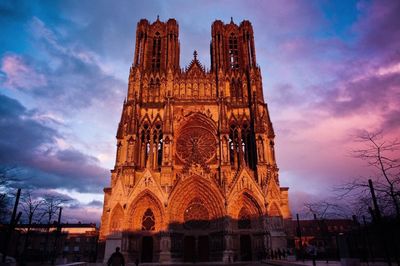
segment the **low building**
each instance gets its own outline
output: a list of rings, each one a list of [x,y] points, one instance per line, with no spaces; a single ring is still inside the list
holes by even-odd
[[[290,247],[295,250],[298,256],[301,252],[305,255],[310,254],[311,249],[315,248],[318,257],[323,258],[337,258],[338,254],[338,248],[337,237],[351,232],[354,228],[354,222],[349,219],[314,219],[310,220],[300,220],[299,223],[295,220],[290,221],[287,225]]]
[[[99,231],[95,224],[84,224],[80,223],[74,224],[61,224],[59,227],[56,223],[51,225],[45,224],[35,224],[29,225],[23,224],[17,225],[11,240],[10,245],[16,248],[11,248],[11,255],[19,261],[32,262],[40,262],[51,261],[63,263],[78,262],[78,261],[95,262],[97,257],[97,246]]]

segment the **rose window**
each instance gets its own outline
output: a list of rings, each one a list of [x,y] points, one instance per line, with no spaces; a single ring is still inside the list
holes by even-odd
[[[179,158],[184,162],[196,163],[201,164],[208,162],[212,159],[215,153],[216,147],[216,141],[213,133],[205,128],[201,127],[187,127],[189,128],[184,128],[177,140],[176,152]]]

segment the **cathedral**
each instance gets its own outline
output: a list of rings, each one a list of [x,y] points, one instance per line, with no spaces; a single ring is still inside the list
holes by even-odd
[[[105,244],[105,261],[118,246],[128,262],[193,262],[216,261],[225,262],[258,260],[264,257],[268,249],[283,248],[287,246],[284,222],[291,217],[288,201],[288,187],[280,187],[274,148],[274,132],[267,105],[264,101],[261,71],[257,63],[252,24],[246,19],[238,25],[231,21],[227,24],[219,20],[214,21],[211,27],[211,40],[210,47],[211,65],[208,70],[200,61],[195,50],[192,61],[184,68],[180,67],[179,24],[173,19],[163,22],[158,19],[153,24],[144,18],[137,23],[135,52],[129,76],[128,89],[116,135],[117,147],[115,166],[111,173],[111,186],[104,189],[104,205],[101,221],[100,238]]]

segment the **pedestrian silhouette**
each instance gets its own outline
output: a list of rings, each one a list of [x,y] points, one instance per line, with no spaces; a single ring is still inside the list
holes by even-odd
[[[117,247],[115,252],[111,255],[107,263],[108,266],[125,266],[125,263],[123,255],[120,253],[120,249],[121,248]]]

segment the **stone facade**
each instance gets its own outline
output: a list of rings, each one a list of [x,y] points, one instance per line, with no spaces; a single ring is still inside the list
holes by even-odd
[[[217,19],[211,26],[211,67],[208,71],[199,61],[195,51],[193,60],[182,70],[179,64],[180,49],[178,24],[173,18],[164,23],[158,19],[152,24],[143,18],[137,25],[135,54],[129,77],[128,91],[117,132],[117,151],[115,167],[112,171],[111,186],[104,189],[104,208],[101,222],[100,239],[106,240],[105,257],[106,260],[118,245],[128,261],[219,261],[252,260],[262,258],[267,248],[286,247],[286,236],[283,229],[283,220],[291,218],[288,202],[288,188],[280,187],[274,149],[274,132],[263,94],[261,72],[256,62],[256,58],[252,25],[248,20],[237,25],[232,22],[225,24]]]

